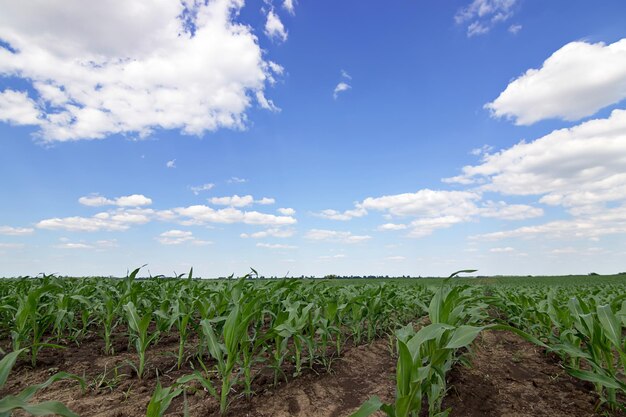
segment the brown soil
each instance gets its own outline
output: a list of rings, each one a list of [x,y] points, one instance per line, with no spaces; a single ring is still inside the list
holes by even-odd
[[[326,373],[321,375],[311,374],[293,380],[273,390],[269,390],[254,398],[248,403],[241,403],[233,407],[230,415],[235,416],[264,417],[345,417],[356,411],[369,397],[376,395],[386,402],[393,401],[395,394],[395,372],[396,362],[390,353],[388,340],[378,340],[369,345],[358,346],[351,349],[338,361],[331,374]]]
[[[607,413],[595,410],[598,400],[591,384],[570,377],[555,358],[547,356],[541,349],[511,333],[499,331],[486,331],[473,343],[472,368],[456,366],[449,375],[450,390],[444,402],[444,408],[452,408],[451,417],[485,416],[520,417],[542,416],[567,417],[610,415],[624,417],[624,413]],[[5,388],[0,394],[16,393],[27,386],[44,381],[51,374],[62,371],[83,375],[90,386],[83,394],[74,381],[57,382],[36,396],[36,401],[59,400],[83,417],[144,417],[149,399],[156,385],[156,369],[163,385],[168,387],[176,378],[193,372],[189,365],[176,371],[177,334],[170,334],[148,353],[146,377],[140,381],[126,362],[136,360],[136,353],[126,351],[127,338],[119,334],[115,343],[117,355],[103,356],[101,339],[96,336],[63,350],[43,349],[37,367],[33,369],[26,360],[20,360],[11,374]],[[328,374],[320,367],[310,370],[306,368],[303,375],[272,387],[272,370],[263,371],[254,383],[255,396],[250,399],[243,398],[239,392],[232,392],[233,401],[228,416],[247,417],[347,417],[370,397],[377,394],[384,402],[393,402],[395,389],[395,360],[390,353],[388,340],[380,339],[369,345],[346,347],[343,357],[334,361],[332,373]],[[218,402],[202,389],[186,395],[191,417],[218,416]],[[107,380],[113,380],[113,370],[117,365],[122,375],[110,390],[104,383],[99,388],[96,381],[107,371]],[[183,397],[179,396],[173,403],[166,416],[183,416]],[[291,377],[293,366],[286,366],[284,370]],[[198,342],[193,339],[188,342],[193,348]],[[16,412],[15,417],[25,416]]]
[[[180,370],[176,370],[177,334],[173,333],[160,340],[158,345],[148,352],[146,370],[143,380],[139,380],[128,362],[137,362],[136,353],[127,351],[127,337],[120,335],[116,336],[115,346],[116,354],[108,357],[102,354],[103,345],[100,338],[92,337],[82,341],[80,346],[71,345],[66,349],[43,349],[38,356],[37,366],[33,369],[26,358],[20,359],[14,368],[5,387],[0,393],[0,398],[8,393],[15,394],[27,386],[42,382],[56,372],[63,371],[83,376],[89,386],[83,394],[75,381],[58,381],[34,397],[35,402],[50,400],[61,401],[82,417],[145,417],[146,408],[157,382],[156,377],[157,369],[163,386],[168,386],[179,377],[194,372],[188,364]],[[301,376],[292,379],[293,365],[286,365],[283,370],[290,377],[288,382],[282,382],[276,387],[272,386],[273,372],[267,368],[252,384],[256,395],[248,400],[236,392],[232,392],[232,404],[227,415],[256,417],[275,416],[345,416],[354,411],[372,395],[379,395],[384,401],[392,401],[394,394],[395,359],[391,357],[386,339],[362,346],[346,346],[342,357],[333,361],[333,370],[330,375],[320,365],[311,370],[305,367]],[[186,397],[191,417],[218,416],[219,406],[217,401],[201,388]],[[184,405],[183,395],[174,400],[165,416],[182,416]],[[112,382],[116,366],[120,377],[110,389],[106,383],[98,384],[106,373],[105,379]],[[14,417],[27,416],[22,412],[15,412]],[[197,345],[197,340],[191,339],[188,343],[192,346]]]
[[[452,407],[451,417],[491,416],[512,417],[535,417],[539,416],[560,417],[580,417],[604,415],[624,416],[624,413],[610,413],[605,410],[595,410],[598,403],[598,397],[594,392],[593,384],[578,380],[568,375],[557,359],[547,355],[538,347],[509,332],[499,331],[484,331],[473,345],[474,352],[471,358],[472,368],[456,367],[450,374],[450,391],[444,402],[444,408]]]

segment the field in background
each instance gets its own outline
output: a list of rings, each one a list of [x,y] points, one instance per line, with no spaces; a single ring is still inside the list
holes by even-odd
[[[0,414],[12,408],[49,407],[60,415],[102,416],[219,415],[281,416],[365,415],[500,415],[507,411],[519,415],[623,415],[626,386],[626,275],[599,276],[521,277],[346,279],[256,279],[256,275],[230,280],[200,280],[193,277],[138,279],[135,271],[124,279],[39,277],[0,280],[0,343],[4,355],[0,368]]]

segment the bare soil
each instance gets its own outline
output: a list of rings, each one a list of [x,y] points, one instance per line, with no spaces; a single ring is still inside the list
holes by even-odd
[[[444,402],[444,408],[452,407],[451,417],[493,416],[506,417],[581,417],[606,415],[624,417],[624,413],[614,412],[601,408],[597,409],[599,402],[594,390],[593,384],[571,377],[560,364],[558,358],[548,355],[539,347],[524,340],[513,333],[502,331],[485,331],[478,337],[473,346],[470,368],[459,366],[452,370],[449,380],[450,390]]]
[[[174,333],[160,340],[158,346],[147,353],[146,373],[141,381],[129,363],[137,361],[136,352],[127,350],[127,336],[117,335],[115,342],[116,355],[106,356],[102,354],[102,340],[92,337],[66,349],[42,349],[36,367],[32,368],[27,358],[19,360],[0,395],[14,394],[31,385],[45,381],[52,374],[63,371],[83,376],[89,386],[83,394],[75,381],[59,381],[35,396],[35,401],[60,400],[81,417],[145,417],[146,408],[157,382],[157,371],[162,385],[167,386],[181,376],[192,373],[193,369],[187,364],[180,370],[176,369],[176,354],[178,347],[178,336]],[[249,399],[236,392],[231,393],[233,399],[228,416],[270,417],[293,416],[342,416],[350,414],[372,395],[377,395],[387,402],[393,400],[395,385],[395,360],[390,354],[388,341],[380,339],[369,345],[355,346],[347,345],[342,356],[333,362],[332,373],[328,373],[320,364],[312,369],[303,368],[303,374],[295,378],[290,377],[294,371],[292,364],[282,368],[289,377],[287,382],[282,381],[277,387],[273,387],[273,371],[265,369],[253,383],[255,395]],[[187,395],[186,401],[191,416],[219,416],[219,403],[201,388]],[[174,400],[166,416],[183,416],[184,400],[182,395]],[[24,412],[16,412],[15,417],[26,416]],[[191,339],[189,343],[194,346],[198,340]]]
[[[556,359],[547,355],[539,348],[508,332],[486,331],[481,334],[472,347],[471,367],[456,366],[449,375],[449,394],[444,401],[444,408],[452,407],[451,417],[487,416],[515,417],[548,416],[553,417],[614,416],[625,417],[623,413],[597,409],[598,399],[591,384],[570,377]],[[34,370],[26,360],[21,360],[14,369],[0,397],[7,393],[15,393],[27,386],[43,381],[60,370],[83,376],[90,386],[83,394],[74,381],[60,381],[38,394],[36,400],[60,400],[83,417],[144,417],[147,404],[156,385],[157,369],[163,386],[168,386],[179,377],[193,372],[191,366],[185,365],[180,371],[175,368],[178,343],[177,333],[165,337],[148,353],[147,372],[142,381],[138,379],[128,362],[137,360],[134,351],[127,352],[127,338],[122,335],[115,336],[116,355],[110,356],[102,355],[102,341],[95,336],[67,349],[44,349]],[[334,361],[332,373],[328,373],[320,366],[305,370],[302,376],[291,378],[293,367],[284,367],[289,380],[274,387],[272,370],[263,371],[254,383],[255,396],[247,400],[240,392],[232,392],[233,401],[228,415],[251,417],[347,417],[370,397],[377,394],[386,403],[394,400],[396,360],[390,352],[388,340],[382,339],[364,346],[347,346],[342,357]],[[218,416],[218,402],[201,388],[186,396],[191,417]],[[183,397],[179,396],[172,404],[166,416],[183,416]],[[119,378],[115,380],[113,371],[117,366]],[[189,343],[193,346],[198,342],[192,338]]]

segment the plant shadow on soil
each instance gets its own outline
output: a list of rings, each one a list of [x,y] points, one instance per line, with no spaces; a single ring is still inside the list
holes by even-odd
[[[456,366],[449,375],[449,390],[443,408],[453,408],[449,417],[489,416],[514,417],[548,416],[552,417],[621,416],[626,414],[604,410],[596,411],[598,397],[593,391],[593,385],[570,377],[556,359],[512,333],[501,331],[485,331],[477,339],[472,347],[471,367]],[[98,376],[118,364],[121,377],[112,391],[105,386],[97,390],[90,388],[83,394],[74,382],[66,381],[57,382],[36,396],[37,401],[60,400],[83,417],[142,417],[156,383],[155,369],[159,370],[161,384],[166,386],[179,377],[191,372],[189,365],[176,371],[174,353],[177,349],[177,334],[170,334],[148,353],[148,373],[142,381],[138,380],[126,362],[137,360],[134,352],[126,352],[127,339],[120,337],[116,340],[116,356],[102,356],[102,341],[95,337],[88,339],[79,347],[74,346],[61,350],[44,349],[36,369],[32,369],[24,359],[18,363],[1,395],[18,392],[26,386],[41,382],[54,372],[63,371],[84,375],[88,383],[96,381]],[[394,400],[396,360],[390,352],[388,339],[379,339],[368,345],[347,346],[343,356],[335,360],[332,373],[327,373],[321,368],[306,371],[300,376],[273,387],[271,371],[261,373],[254,383],[255,395],[248,400],[234,391],[228,416],[263,417],[337,417],[348,416],[370,397],[377,394],[385,403]],[[202,389],[186,395],[191,417],[218,416],[218,403]],[[183,416],[184,403],[181,395],[172,404],[165,416]],[[286,373],[290,376],[293,370],[285,368]],[[15,417],[26,415],[18,412]],[[189,340],[192,345],[198,340]]]

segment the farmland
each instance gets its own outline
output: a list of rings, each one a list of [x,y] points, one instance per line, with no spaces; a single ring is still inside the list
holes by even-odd
[[[139,279],[137,269],[123,279],[39,277],[0,280],[0,345],[3,355],[0,372],[0,416],[22,407],[15,416],[51,412],[71,416],[249,415],[254,416],[321,415],[456,416],[487,415],[624,415],[626,384],[626,275],[607,276],[450,278],[446,279],[260,280],[255,273],[238,279],[202,280],[189,275],[172,278]]]

